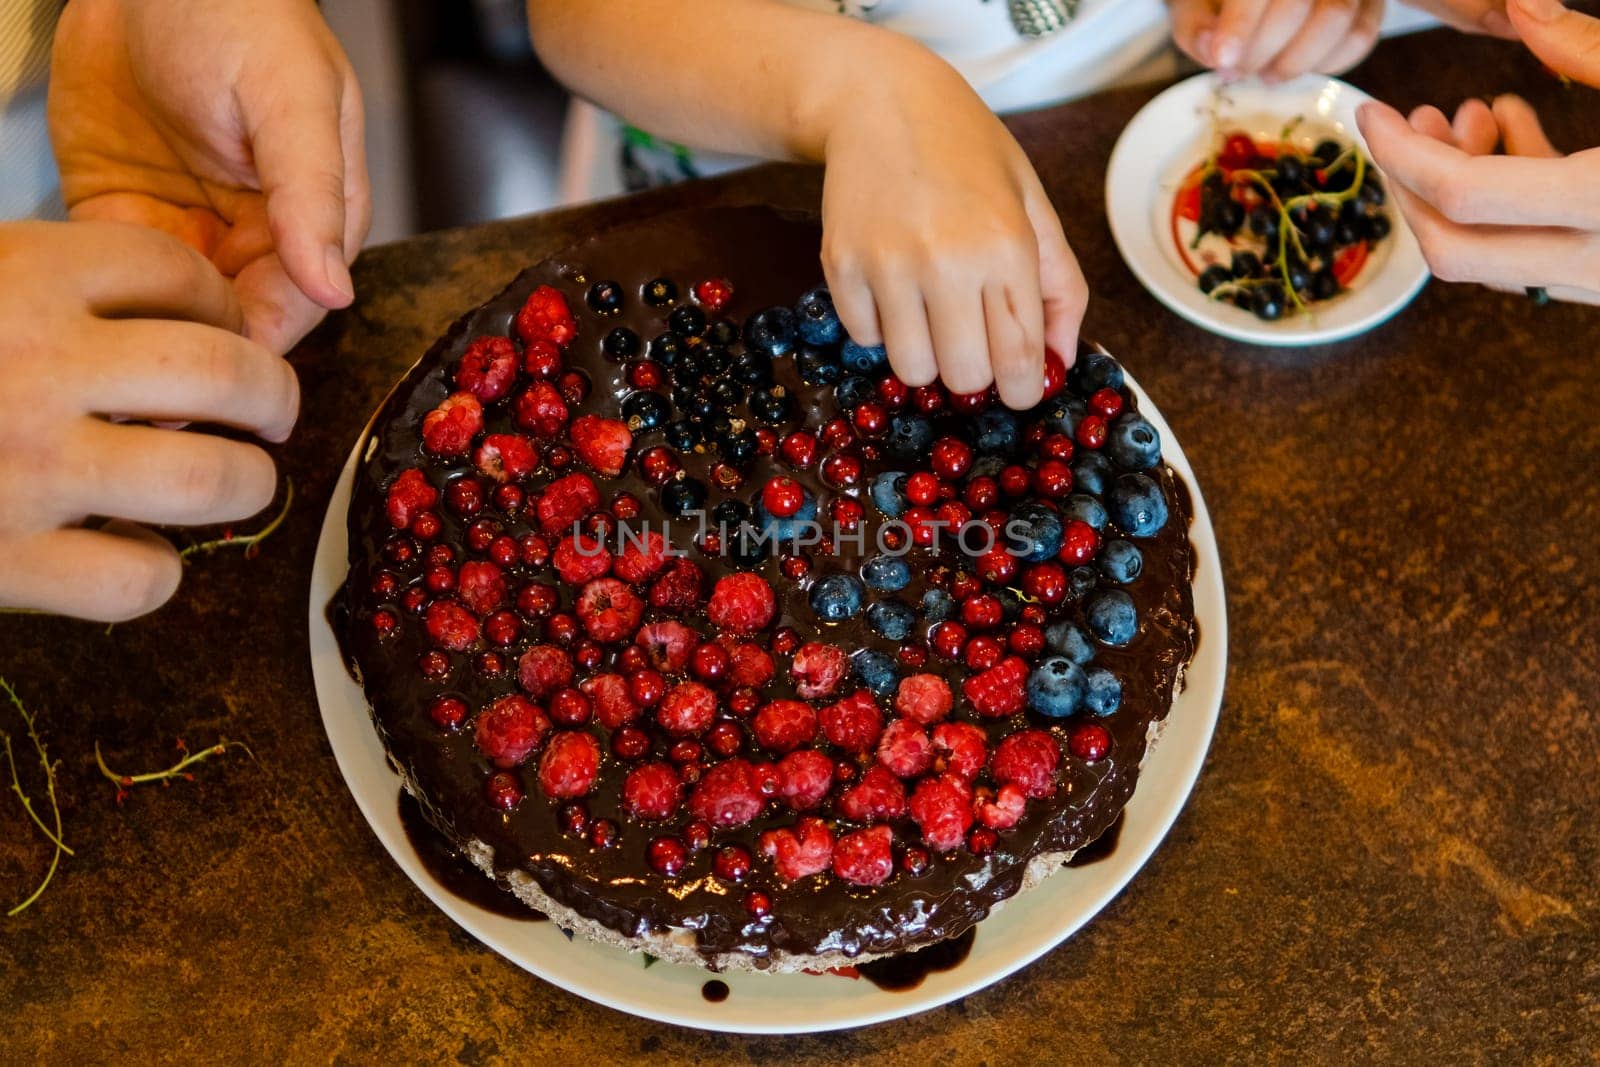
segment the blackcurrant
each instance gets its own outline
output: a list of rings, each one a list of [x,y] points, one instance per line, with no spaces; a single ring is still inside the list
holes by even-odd
[[[620,360],[630,358],[638,353],[640,346],[640,339],[636,332],[626,326],[618,326],[608,332],[602,343],[602,348],[609,357]]]
[[[697,338],[703,335],[707,327],[706,316],[700,308],[686,304],[676,308],[668,315],[668,324],[673,333],[682,338]]]
[[[660,394],[652,391],[637,391],[625,398],[622,404],[622,413],[630,429],[636,433],[655,429],[665,424],[671,413],[667,399]]]
[[[663,307],[674,303],[678,297],[678,290],[676,284],[669,279],[663,278],[658,278],[645,283],[642,292],[642,296],[646,304],[653,307]]]
[[[623,290],[615,281],[600,281],[592,285],[586,296],[587,303],[595,312],[605,315],[615,314],[621,309],[623,301]]]

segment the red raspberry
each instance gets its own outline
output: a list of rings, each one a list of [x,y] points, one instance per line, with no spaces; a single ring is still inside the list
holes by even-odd
[[[519,361],[515,345],[509,338],[500,336],[484,336],[473,339],[468,345],[456,372],[456,383],[460,390],[474,394],[481,402],[488,403],[506,395],[516,376]]]
[[[584,473],[572,473],[549,484],[539,498],[536,510],[541,527],[548,536],[567,532],[571,527],[600,505],[600,494],[592,479]]]
[[[625,809],[637,819],[660,820],[670,818],[678,808],[682,798],[682,783],[676,769],[666,762],[649,762],[634,768],[625,778],[622,789],[622,802]]]
[[[882,731],[882,715],[870,690],[862,689],[820,710],[819,717],[824,735],[832,745],[849,752],[866,752],[876,743]]]
[[[904,779],[916,777],[928,769],[933,759],[933,746],[925,729],[914,721],[906,719],[892,721],[885,730],[877,749],[877,761],[898,777]]]
[[[488,434],[475,453],[474,460],[479,471],[487,477],[497,482],[519,481],[538,466],[538,454],[530,439],[518,434]]]
[[[868,822],[901,818],[906,813],[906,796],[904,783],[885,767],[873,765],[864,772],[859,781],[840,796],[837,809],[847,818],[859,822]]]
[[[830,697],[848,672],[850,666],[848,656],[842,649],[818,642],[808,642],[795,652],[791,666],[791,673],[798,695],[806,699],[820,699]]]
[[[1082,723],[1073,729],[1068,739],[1069,749],[1073,756],[1086,762],[1096,762],[1106,756],[1110,749],[1111,739],[1109,732],[1102,726],[1096,723]]]
[[[407,468],[397,477],[388,490],[386,505],[386,512],[391,525],[400,530],[409,527],[418,515],[434,507],[438,499],[438,492],[428,481],[425,474],[419,468]]]
[[[686,669],[695,651],[699,635],[687,626],[674,620],[664,620],[646,624],[640,630],[636,638],[637,646],[645,651],[648,662],[658,671],[670,674],[681,673]]]
[[[553,645],[541,644],[530,647],[520,658],[518,664],[518,678],[522,689],[537,700],[571,684],[574,673],[572,661],[563,650]]]
[[[778,828],[764,832],[760,837],[760,847],[763,855],[773,858],[775,872],[786,881],[793,881],[828,870],[831,865],[834,840],[832,832],[824,821],[816,817],[806,816],[800,818],[792,828]]]
[[[734,633],[754,633],[768,625],[776,612],[776,597],[771,587],[765,579],[754,573],[742,572],[719,579],[712,592],[707,610],[710,621],[719,628]]]
[[[551,342],[543,340],[533,340],[526,344],[523,368],[529,377],[541,381],[554,379],[562,367],[562,358],[560,350]],[[570,403],[580,402],[581,398],[574,400],[568,398]],[[566,398],[566,392],[562,389],[562,395]]]
[[[1022,788],[1012,781],[1000,787],[992,798],[980,796],[975,805],[977,817],[986,827],[997,830],[1009,829],[1019,821],[1025,810],[1026,798]]]
[[[1004,659],[997,665],[967,678],[963,683],[963,693],[967,700],[980,715],[991,718],[1001,718],[1021,712],[1025,704],[1025,683],[1028,671],[1026,662],[1019,657],[1011,656]]]
[[[1075,566],[1085,565],[1093,559],[1099,548],[1099,536],[1096,530],[1086,522],[1074,519],[1065,522],[1063,532],[1063,544],[1058,554],[1058,559],[1067,564]]]
[[[982,729],[973,724],[964,722],[946,722],[935,726],[932,732],[932,740],[934,748],[941,758],[944,771],[970,781],[983,769],[987,758],[987,738]]]
[[[480,753],[501,769],[520,765],[536,747],[551,728],[551,722],[541,709],[520,694],[510,694],[499,698],[482,709],[474,723],[474,741]]]
[[[481,561],[470,561],[461,565],[458,581],[458,596],[474,612],[480,616],[488,616],[507,602],[507,584],[501,568],[494,563]]]
[[[590,637],[596,641],[607,644],[623,641],[637,630],[644,608],[643,600],[625,583],[614,578],[598,578],[584,586],[576,604],[576,614]]]
[[[734,687],[760,689],[770,681],[775,672],[775,666],[771,656],[760,646],[750,642],[740,642],[729,649],[730,662],[727,674],[728,684]]]
[[[985,593],[968,598],[961,606],[962,621],[972,630],[986,630],[999,625],[1003,621],[1004,613],[1003,606],[998,596]]]
[[[621,548],[613,564],[613,572],[624,581],[637,584],[648,580],[662,569],[667,561],[667,546],[662,534],[649,530],[637,538],[624,529]]]
[[[606,728],[614,731],[638,718],[642,710],[632,697],[626,680],[619,674],[610,673],[591,676],[582,682],[580,688],[591,700],[597,720]]]
[[[765,803],[752,767],[747,760],[736,758],[712,766],[703,773],[690,795],[687,805],[692,814],[716,827],[731,828],[745,825],[759,815]]]
[[[551,440],[560,436],[565,428],[570,414],[568,407],[558,390],[548,382],[538,381],[518,395],[515,401],[515,421],[518,426],[543,440]]]
[[[672,736],[687,736],[698,735],[707,729],[715,718],[717,702],[715,692],[701,683],[686,681],[677,685],[665,695],[656,713],[657,721]]]
[[[894,698],[894,707],[899,714],[918,723],[931,724],[944,719],[950,711],[953,703],[953,696],[948,684],[939,676],[932,674],[918,674],[905,677],[900,682]]]
[[[923,779],[912,794],[909,804],[910,817],[918,824],[924,843],[935,851],[946,852],[960,847],[974,819],[972,799],[969,788],[963,779],[949,775]]]
[[[806,749],[788,753],[777,764],[780,781],[780,794],[793,810],[810,810],[820,805],[827,795],[834,781],[834,763],[827,756],[813,749]]]
[[[538,766],[538,780],[545,795],[553,799],[565,799],[583,796],[591,790],[598,774],[600,754],[599,744],[593,735],[584,731],[558,731],[550,737]]]
[[[552,562],[560,578],[569,585],[578,586],[605,575],[611,568],[612,559],[610,553],[600,541],[586,535],[580,535],[564,537],[557,545],[552,556]]]
[[[483,427],[483,416],[481,404],[473,394],[464,392],[450,395],[422,419],[422,434],[424,446],[433,455],[451,457],[466,454],[474,437]]]
[[[811,706],[799,700],[777,700],[767,704],[756,713],[753,723],[755,736],[762,746],[773,752],[787,753],[809,742],[816,736],[818,725],[817,714]]]
[[[888,826],[879,825],[841,835],[835,843],[832,864],[834,873],[843,880],[855,884],[867,886],[881,884],[892,874],[894,866],[892,852],[893,833]]]
[[[604,418],[586,413],[575,420],[571,428],[572,445],[579,458],[601,474],[612,478],[620,474],[627,462],[627,455],[633,436],[626,423],[620,420]]]
[[[692,560],[681,556],[672,558],[660,576],[656,578],[649,591],[649,602],[654,607],[672,614],[683,614],[698,608],[704,597],[705,576],[701,567]]]
[[[438,600],[429,605],[425,618],[425,627],[433,643],[442,648],[458,652],[465,651],[478,641],[479,627],[476,617],[458,602],[453,600]]]
[[[991,773],[997,783],[1016,783],[1030,799],[1047,797],[1055,791],[1055,774],[1060,758],[1059,747],[1053,735],[1041,729],[1029,729],[1017,732],[1007,737],[996,746],[991,765]]]
[[[576,337],[576,325],[571,311],[560,291],[548,285],[540,285],[531,294],[516,316],[515,325],[518,336],[528,345],[542,340],[563,349]]]

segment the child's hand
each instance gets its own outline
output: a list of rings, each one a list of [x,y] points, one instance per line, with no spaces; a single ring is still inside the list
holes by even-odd
[[[1001,399],[1012,408],[1030,407],[1042,398],[1045,344],[1071,362],[1087,299],[1086,283],[1067,245],[1058,218],[1028,160],[1003,125],[952,70],[934,61],[906,78],[882,78],[883,93],[870,101],[859,101],[831,127],[825,149],[823,266],[836,307],[851,338],[864,345],[886,344],[892,368],[908,385],[924,385],[940,377],[951,391],[968,394],[996,383]]]
[[[0,602],[112,622],[151,611],[169,597],[179,581],[180,561],[171,543],[128,522],[187,525],[243,520],[271,502],[277,482],[272,461],[261,448],[209,434],[111,423],[107,416],[208,422],[239,428],[276,442],[286,438],[296,417],[300,392],[288,363],[237,334],[243,316],[231,286],[199,253],[150,228],[110,223],[18,223],[0,225],[0,411]],[[87,516],[127,521],[97,531],[78,526]]]
[[[1197,61],[1229,78],[1258,75],[1270,81],[1288,80],[1309,72],[1338,73],[1360,62],[1375,44],[1384,13],[1383,0],[1169,0],[1174,39],[1181,49]]]

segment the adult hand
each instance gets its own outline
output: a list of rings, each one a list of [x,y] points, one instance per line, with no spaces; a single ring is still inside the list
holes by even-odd
[[[61,16],[55,39],[49,100],[51,134],[71,218],[135,222],[170,233],[207,255],[234,282],[248,336],[276,352],[286,351],[330,309],[347,305],[354,297],[347,265],[364,239],[370,218],[361,99],[351,68],[311,0],[73,0]]]
[[[1384,13],[1384,0],[1169,0],[1174,38],[1179,47],[1198,62],[1229,78],[1257,75],[1269,81],[1287,80],[1309,72],[1339,73],[1361,61],[1375,44]]]
[[[1432,107],[1417,110],[1408,121],[1387,105],[1365,104],[1357,116],[1374,158],[1390,178],[1400,205],[1435,275],[1445,280],[1475,282],[1503,289],[1543,287],[1555,298],[1600,303],[1600,147],[1564,156],[1550,144],[1532,107],[1516,96],[1501,96],[1489,107],[1475,100],[1461,105],[1453,123]],[[1508,0],[1507,12],[1524,42],[1552,70],[1587,85],[1600,85],[1600,21],[1563,8],[1557,0]],[[1491,154],[1499,142],[1504,155]]]
[[[286,438],[296,417],[299,393],[295,375],[287,362],[238,334],[243,315],[233,289],[206,259],[186,245],[146,227],[96,222],[0,224],[0,411],[0,500],[0,604],[115,622],[150,611],[170,597],[178,582],[181,562],[171,543],[129,523],[206,524],[244,519],[270,503],[278,483],[272,461],[261,448],[209,434],[109,422],[107,416],[201,421],[244,429],[274,442]],[[122,520],[92,531],[79,525],[89,516]]]

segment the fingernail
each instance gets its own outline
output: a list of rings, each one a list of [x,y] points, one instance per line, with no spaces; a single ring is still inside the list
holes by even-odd
[[[354,295],[352,279],[341,250],[330,245],[325,252],[325,268],[328,281],[342,296],[346,302],[353,301]]]
[[[1226,38],[1217,48],[1216,63],[1219,68],[1226,68],[1229,75],[1233,74],[1232,68],[1236,67],[1242,58],[1243,42],[1233,38]]]
[[[1515,29],[1505,14],[1497,9],[1486,12],[1481,19],[1481,25],[1489,34],[1497,36],[1515,36]]]
[[[1560,0],[1516,0],[1523,12],[1536,21],[1543,22],[1552,21],[1567,11]],[[1484,17],[1484,26],[1488,27],[1488,16]]]
[[[1206,29],[1196,38],[1195,47],[1199,60],[1203,63],[1210,64],[1214,62],[1213,54],[1214,38],[1212,31]]]

